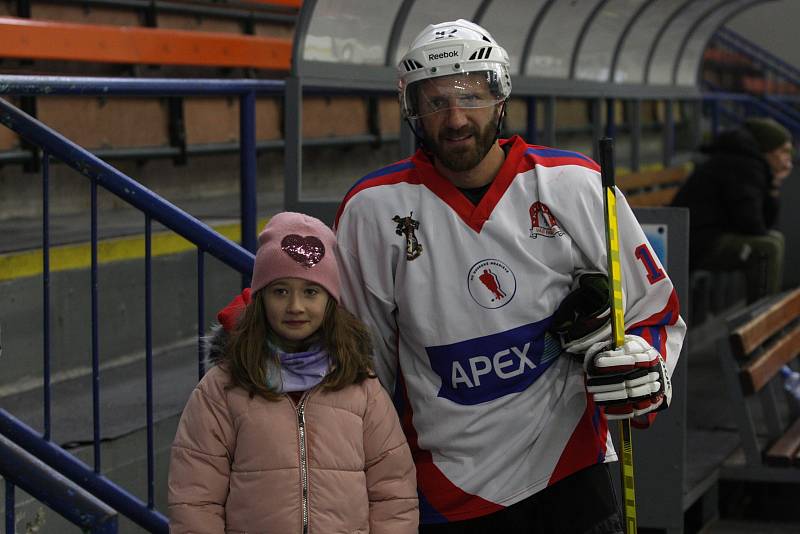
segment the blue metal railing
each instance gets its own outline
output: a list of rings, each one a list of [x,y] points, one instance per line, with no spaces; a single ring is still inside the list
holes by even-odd
[[[748,56],[751,60],[758,64],[765,70],[795,85],[800,85],[800,70],[767,51],[735,32],[722,26],[714,35],[714,39],[724,46]]]
[[[0,98],[0,122],[42,151],[43,209],[43,305],[44,309],[43,432],[39,434],[0,409],[0,432],[150,532],[168,532],[167,519],[155,509],[152,358],[152,220],[157,221],[194,244],[198,251],[198,337],[203,337],[204,256],[209,253],[247,278],[251,275],[255,244],[256,209],[255,178],[256,173],[255,116],[255,95],[282,93],[284,82],[269,80],[186,80],[81,78],[2,76],[0,80],[0,95],[147,95],[151,96],[194,95],[238,95],[240,99],[240,145],[242,246],[236,245],[196,218],[143,187],[136,181],[4,100]],[[147,477],[147,499],[146,503],[100,475],[101,467],[100,394],[97,229],[97,187],[102,187],[145,214],[145,329]],[[91,324],[93,448],[93,470],[51,441],[50,328],[49,200],[50,158],[59,160],[90,179],[91,241]],[[14,499],[13,484],[6,479],[6,522],[13,521]],[[203,375],[202,357],[199,357],[198,374]]]
[[[784,115],[792,120],[800,122],[800,111],[794,106],[786,103],[785,99],[780,98],[770,95],[763,95],[763,101],[772,109],[777,113]]]
[[[168,521],[165,517],[122,488],[88,468],[84,463],[62,448],[48,440],[42,439],[41,435],[4,410],[0,409],[0,433],[16,445],[34,456],[100,500],[127,517],[149,532],[168,533]],[[6,504],[6,516],[15,509],[13,500]]]
[[[720,129],[719,115],[723,115],[731,122],[737,123],[742,121],[745,117],[753,115],[770,117],[782,124],[793,133],[795,137],[800,137],[800,113],[776,106],[770,101],[747,94],[723,92],[714,90],[704,94],[703,99],[711,107],[711,132],[715,135]]]
[[[35,96],[69,95],[100,96],[181,96],[214,95],[240,96],[240,170],[242,245],[248,251],[255,252],[256,208],[255,181],[256,177],[255,122],[255,95],[283,95],[285,84],[281,80],[230,80],[208,79],[186,80],[64,77],[0,75],[0,95]],[[94,160],[101,160],[75,145]],[[143,208],[131,202],[136,207],[146,212]],[[119,195],[117,191],[109,189],[113,193]],[[70,149],[70,156],[76,152]]]
[[[772,117],[792,131],[797,136],[800,132],[800,111],[798,111],[798,95],[769,94],[768,84],[758,99],[739,98],[744,95],[728,93],[719,93],[711,111],[718,121],[720,113],[733,120],[744,115],[760,115]],[[768,75],[794,86],[800,89],[800,70],[735,32],[723,27],[715,32],[714,39],[719,45],[744,55],[758,68]],[[735,104],[728,109],[719,108],[719,101],[727,101]],[[705,86],[712,91],[720,92],[719,88],[714,87],[708,82],[704,82]]]
[[[6,533],[15,533],[14,495],[15,487],[18,487],[56,511],[62,516],[85,531],[95,534],[116,534],[118,530],[118,516],[117,512],[73,482],[4,436],[0,434],[0,469],[4,475],[6,486]]]

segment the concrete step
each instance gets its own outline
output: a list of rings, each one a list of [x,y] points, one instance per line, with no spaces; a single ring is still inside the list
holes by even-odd
[[[240,202],[238,192],[221,195],[180,200],[175,205],[213,228],[239,223]],[[19,216],[8,218],[0,218],[0,254],[40,249],[42,245],[42,217],[40,211],[28,216]],[[126,204],[98,209],[98,238],[102,240],[128,236],[142,236],[144,232],[144,217],[141,212]],[[88,207],[80,210],[63,213],[51,213],[49,224],[49,237],[51,246],[78,244],[88,245],[90,238],[90,212]],[[282,202],[282,192],[272,191],[257,195],[258,216],[263,219],[281,210]],[[165,230],[164,226],[153,220],[152,230],[154,234]],[[99,197],[112,197],[109,193],[98,191]]]
[[[101,456],[102,473],[145,502],[147,498],[146,418],[144,283],[144,260],[141,256],[101,263],[98,280],[100,385]],[[198,378],[197,312],[197,253],[193,248],[152,258],[154,431],[155,463],[155,506],[166,515],[166,490],[169,450],[181,411]],[[93,467],[90,274],[86,268],[61,270],[51,273],[51,397],[52,439]],[[42,275],[13,278],[0,282],[3,372],[0,376],[0,406],[40,432],[43,428],[43,311]],[[241,290],[241,275],[206,254],[203,323],[207,328],[215,319],[216,312]],[[16,491],[17,528],[19,532],[61,533],[78,531],[39,502]],[[141,528],[121,518],[121,532],[142,532]]]
[[[146,434],[144,429],[139,429],[116,439],[102,442],[101,447],[101,456],[103,460],[102,474],[144,502],[147,503],[147,460],[144,446]],[[69,523],[42,503],[16,488],[14,493],[15,501],[15,531],[19,533],[54,534],[76,533],[81,532],[79,528]],[[158,420],[154,427],[154,472],[154,508],[167,516],[167,481],[170,446],[177,427],[179,416],[175,415]],[[145,530],[123,516],[119,516],[119,534],[142,534]],[[91,467],[93,451],[90,445],[69,450]],[[5,484],[0,486],[0,513],[5,513]]]
[[[147,458],[145,358],[140,351],[103,364],[100,375],[101,471],[107,478],[147,503]],[[196,338],[189,338],[156,350],[153,355],[153,387],[154,503],[157,510],[167,515],[166,497],[169,451],[181,412],[198,379],[198,351]],[[78,367],[52,385],[51,439],[82,460],[91,469],[94,465],[91,369]],[[58,533],[79,531],[38,501],[17,489],[15,493],[16,524],[19,532]],[[0,397],[0,406],[36,430],[43,431],[42,387],[35,387]],[[129,533],[143,532],[140,527],[121,517],[120,532]]]
[[[146,369],[144,352],[137,352],[106,363],[100,369],[99,389],[100,435],[102,441],[114,440],[143,428],[146,422]],[[51,441],[69,449],[93,443],[92,375],[90,367],[79,367],[62,374],[51,386]],[[155,350],[153,354],[153,421],[159,421],[179,414],[198,380],[198,351],[196,338],[190,338]],[[0,397],[0,406],[34,429],[43,431],[43,387],[38,386]]]
[[[0,309],[4,370],[0,378],[0,397],[30,389],[40,383],[43,371],[43,291],[41,277],[29,276],[0,282],[3,305]],[[98,270],[98,348],[101,365],[107,365],[129,355],[145,351],[145,266],[142,258],[105,263]],[[50,328],[51,371],[54,380],[91,365],[92,352],[90,274],[86,269],[53,272],[50,278]],[[189,251],[154,257],[152,267],[152,338],[154,347],[169,347],[198,333],[197,253],[193,248]],[[209,255],[205,255],[204,312],[203,324],[207,326],[215,320],[216,314],[241,288],[241,275]]]

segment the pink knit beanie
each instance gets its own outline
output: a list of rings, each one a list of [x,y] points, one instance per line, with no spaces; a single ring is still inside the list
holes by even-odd
[[[337,260],[335,254],[336,241],[332,230],[321,221],[305,214],[289,212],[282,212],[272,217],[259,236],[259,246],[256,255],[250,291],[254,292],[281,278],[299,278],[319,284],[338,302],[340,295],[340,280]]]

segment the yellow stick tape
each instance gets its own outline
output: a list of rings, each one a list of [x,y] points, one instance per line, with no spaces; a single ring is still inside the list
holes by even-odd
[[[610,279],[611,287],[613,291],[613,301],[612,306],[613,316],[612,331],[615,346],[621,346],[624,342],[624,311],[621,282],[621,269],[619,251],[618,228],[616,213],[616,200],[615,193],[613,188],[606,188],[607,215],[609,227],[609,251],[611,267]]]
[[[619,252],[619,236],[617,218],[615,189],[607,187],[606,191],[606,220],[608,227],[607,240],[611,290],[613,294],[612,311],[613,316],[612,327],[612,335],[615,348],[624,345],[624,312],[621,282],[621,268]],[[622,450],[621,457],[622,467],[621,471],[623,491],[624,511],[627,534],[637,534],[637,522],[635,497],[633,453],[630,420],[622,420],[619,425]]]
[[[626,533],[633,534],[637,533],[637,521],[635,495],[634,473],[631,428],[629,420],[624,420],[620,422],[620,434],[622,438],[622,470],[624,494],[625,519],[626,523]]]

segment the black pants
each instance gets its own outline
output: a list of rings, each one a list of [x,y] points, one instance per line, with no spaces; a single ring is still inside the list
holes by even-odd
[[[765,235],[722,234],[716,241],[714,245],[698,263],[698,267],[702,269],[725,271],[740,269],[744,271],[746,282],[747,303],[750,304],[765,296],[778,293],[782,286],[785,245],[785,238],[779,231],[771,230]]]
[[[522,501],[497,512],[470,520],[438,524],[420,525],[419,534],[623,534],[623,528],[620,511],[613,488],[608,465],[600,464],[582,470]]]

